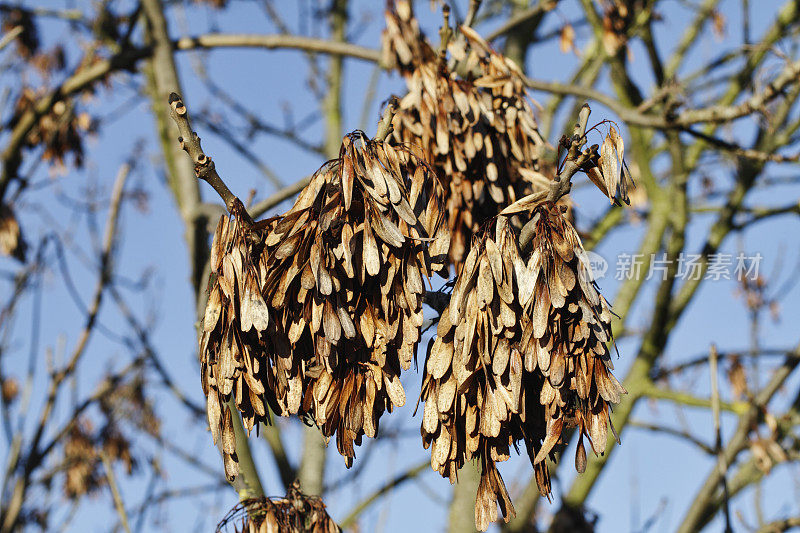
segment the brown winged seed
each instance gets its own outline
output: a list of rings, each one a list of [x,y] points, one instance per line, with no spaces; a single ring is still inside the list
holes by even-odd
[[[208,399],[208,417],[215,442],[221,441],[228,475],[235,475],[237,470],[231,413],[226,404],[232,397],[249,431],[259,422],[269,422],[268,406],[279,415],[297,414],[315,421],[327,438],[336,435],[337,447],[350,467],[363,434],[374,438],[382,412],[405,404],[405,393],[400,381],[400,371],[409,368],[420,337],[425,280],[444,266],[450,237],[443,220],[442,188],[432,171],[407,150],[367,139],[360,131],[345,137],[338,158],[320,168],[286,214],[258,223],[255,231],[247,233],[237,217],[221,219],[212,246],[211,267],[215,277],[206,309],[201,344],[204,390]]]
[[[303,494],[300,489],[299,482],[295,481],[288,489],[285,498],[256,498],[245,500],[234,507],[218,525],[216,531],[221,532],[226,531],[231,525],[236,533],[337,533],[342,531],[327,512],[326,507],[320,498]]]
[[[310,415],[327,438],[336,434],[337,447],[349,467],[363,435],[374,438],[382,412],[405,404],[405,393],[399,379],[401,370],[408,370],[418,344],[423,317],[422,304],[426,279],[443,266],[450,238],[443,221],[441,185],[426,165],[408,152],[385,143],[368,140],[363,133],[357,132],[344,137],[339,158],[321,169],[268,235],[262,257],[265,274],[262,291],[269,306],[274,310],[275,327],[268,330],[267,349],[271,359],[269,388],[275,391],[281,414]]]
[[[232,217],[222,216],[217,226],[212,244],[210,258],[211,276],[208,300],[203,320],[200,344],[202,386],[207,398],[207,416],[214,442],[221,444],[227,477],[232,478],[238,473],[233,423],[230,400],[241,413],[245,426],[251,430],[258,421],[270,422],[268,404],[274,411],[278,405],[273,391],[263,385],[267,382],[267,364],[259,334],[270,325],[269,311],[262,296],[260,280],[263,276],[260,266],[260,253],[263,247],[243,225],[240,214],[236,213]]]
[[[387,27],[383,36],[386,65],[396,68],[405,76],[408,90],[393,121],[395,142],[419,147],[445,185],[449,227],[451,232],[450,261],[459,268],[467,254],[472,235],[488,220],[506,206],[547,184],[540,161],[547,145],[538,130],[532,109],[526,95],[522,73],[516,64],[495,51],[475,32],[464,26],[461,31],[465,38],[454,39],[449,43],[450,63],[440,59],[420,31],[408,1],[398,0],[386,16]]]
[[[570,426],[579,428],[578,470],[585,464],[584,436],[596,454],[605,449],[610,403],[616,403],[625,391],[609,371],[612,367],[606,343],[610,341],[611,310],[596,288],[578,236],[557,205],[545,204],[533,209],[536,228],[531,253],[523,256],[518,245],[518,237],[505,216],[498,217],[473,244],[455,284],[448,307],[441,315],[436,337],[431,341],[425,366],[421,398],[425,403],[421,432],[424,446],[431,449],[431,466],[454,483],[458,469],[468,460],[477,459],[482,469],[475,510],[476,527],[484,531],[497,517],[498,502],[506,521],[516,514],[495,462],[508,460],[511,446],[524,440],[541,494],[550,496],[549,472],[545,460]]]

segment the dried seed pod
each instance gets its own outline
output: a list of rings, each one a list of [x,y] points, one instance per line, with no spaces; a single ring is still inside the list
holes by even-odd
[[[65,170],[67,155],[72,154],[72,162],[76,168],[82,168],[84,155],[83,135],[96,129],[96,123],[85,113],[81,113],[76,110],[76,102],[72,99],[66,99],[56,103],[49,113],[39,116],[35,125],[25,137],[23,147],[30,148],[43,146],[42,158],[60,170]],[[24,87],[15,105],[13,114],[10,118],[9,126],[13,128],[22,118],[26,113],[35,108],[35,104],[43,95],[42,89],[37,91],[29,87]]]
[[[101,453],[110,461],[122,463],[129,475],[137,465],[131,451],[131,444],[111,419],[98,431],[94,431],[92,424],[87,418],[79,417],[65,436],[63,446],[64,481],[63,488],[65,498],[73,500],[81,496],[94,494],[107,483],[107,478],[103,471]]]
[[[600,148],[600,152],[593,157],[585,166],[584,171],[590,179],[609,199],[613,203],[619,205],[623,202],[630,205],[630,199],[628,193],[629,187],[635,186],[631,175],[624,160],[624,141],[613,125],[611,127]]]
[[[534,210],[533,216],[536,226],[532,242],[533,250],[527,264],[528,275],[534,280],[533,297],[525,306],[524,315],[528,319],[523,336],[527,341],[525,367],[537,365],[545,380],[540,399],[547,415],[548,435],[544,445],[534,458],[535,463],[542,462],[555,443],[554,435],[569,427],[577,427],[579,434],[587,437],[594,454],[601,454],[606,448],[606,428],[610,426],[616,437],[610,417],[609,404],[617,403],[626,391],[612,374],[613,366],[607,344],[612,340],[611,327],[612,313],[606,300],[599,292],[593,278],[590,265],[577,233],[556,205],[544,204]]]
[[[425,164],[406,151],[369,139],[360,131],[344,137],[339,158],[323,167],[299,196],[293,207],[268,232],[260,261],[260,270],[265,273],[261,289],[276,322],[263,336],[270,361],[267,388],[275,392],[279,415],[306,414],[319,426],[326,437],[336,436],[337,447],[349,467],[363,435],[375,436],[382,413],[405,403],[405,393],[399,379],[401,370],[409,369],[420,336],[425,279],[444,266],[449,236],[443,221],[441,185]]]
[[[455,284],[448,307],[441,315],[436,337],[431,341],[424,371],[421,399],[425,404],[421,431],[424,448],[431,447],[431,466],[454,483],[457,470],[469,459],[477,459],[482,469],[475,510],[476,526],[484,531],[497,517],[497,503],[507,521],[515,511],[495,463],[508,459],[510,447],[524,440],[541,493],[550,496],[549,474],[545,460],[568,427],[577,426],[581,437],[586,436],[596,454],[604,450],[610,403],[616,403],[625,391],[610,372],[611,362],[606,344],[610,339],[610,308],[596,289],[578,236],[557,205],[545,204],[533,209],[534,233],[531,252],[520,252],[517,235],[505,216],[496,218],[473,244]],[[585,462],[579,447],[576,464],[580,470]]]
[[[242,501],[229,511],[217,527],[217,533],[228,531],[231,525],[236,533],[337,533],[342,530],[327,513],[326,507],[320,498],[303,494],[297,480],[288,489],[285,498],[255,498]]]
[[[63,489],[65,498],[72,499],[95,491],[103,484],[103,477],[97,467],[99,460],[91,434],[92,430],[91,424],[86,419],[79,419],[67,435],[64,444],[64,462],[68,467],[65,472]]]
[[[18,221],[12,208],[6,204],[0,204],[0,254],[14,257],[20,261],[24,262],[27,248],[27,244],[22,235]]]
[[[523,312],[519,297],[519,281],[516,271],[521,263],[515,235],[506,218],[501,216],[473,243],[453,289],[449,305],[441,315],[436,336],[431,343],[424,370],[421,398],[425,403],[422,427],[423,446],[431,448],[431,467],[455,483],[457,471],[467,460],[478,459],[482,470],[475,511],[476,526],[483,530],[497,518],[497,501],[501,503],[506,520],[514,515],[514,508],[494,462],[508,459],[509,447],[524,438],[537,446],[545,434],[543,411],[536,400],[541,383],[541,376],[526,374],[523,380],[523,359],[518,347],[522,332],[517,323]],[[546,467],[539,465],[537,475],[547,476]]]
[[[230,411],[233,404],[241,413],[245,427],[250,430],[260,421],[270,423],[268,406],[277,407],[273,391],[264,386],[268,378],[266,360],[259,336],[272,323],[266,303],[261,293],[262,272],[258,268],[263,247],[257,235],[244,226],[240,213],[234,212],[232,216],[222,216],[215,231],[210,255],[211,279],[208,299],[203,320],[200,344],[202,386],[207,399],[207,416],[214,442],[221,444],[227,476],[232,479],[238,472],[238,463],[235,454],[233,416],[240,416]]]
[[[522,73],[514,63],[491,49],[485,41],[469,28],[462,28],[463,38],[452,40],[448,47],[451,59],[449,66],[437,56],[420,31],[409,4],[405,0],[396,2],[394,11],[386,12],[387,29],[384,33],[385,62],[396,67],[405,76],[409,93],[401,100],[400,108],[393,121],[395,142],[419,147],[445,184],[451,236],[450,261],[459,268],[465,257],[473,234],[489,219],[515,200],[543,187],[548,182],[542,156],[547,149],[546,142],[539,133],[532,109],[527,98]]]

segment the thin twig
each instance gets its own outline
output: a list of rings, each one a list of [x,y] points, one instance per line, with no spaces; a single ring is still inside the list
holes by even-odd
[[[52,374],[45,401],[33,436],[24,459],[19,457],[16,462],[23,461],[24,470],[17,479],[8,505],[3,507],[3,521],[0,530],[4,532],[15,530],[33,471],[42,461],[50,448],[45,451],[40,450],[40,444],[51,416],[56,406],[56,401],[63,382],[74,373],[76,367],[83,355],[94,330],[105,290],[111,279],[119,216],[125,183],[130,172],[130,165],[126,164],[121,167],[113,187],[110,207],[100,255],[100,267],[94,293],[88,311],[85,324],[70,358],[65,366]]]
[[[253,205],[249,210],[253,217],[259,217],[269,210],[286,200],[290,199],[304,189],[311,180],[312,176],[308,176],[274,193],[265,199]]]
[[[450,5],[445,3],[442,8],[443,23],[440,27],[439,32],[440,42],[437,51],[438,56],[443,59],[449,42],[453,35],[453,31],[450,25]]]
[[[614,112],[624,121],[630,125],[658,129],[672,129],[685,130],[694,124],[705,123],[716,124],[728,122],[762,111],[769,102],[781,95],[786,88],[797,82],[800,72],[800,61],[788,63],[777,77],[762,90],[739,104],[733,105],[718,105],[681,111],[673,117],[663,117],[653,114],[641,113],[625,105],[613,97],[589,87],[537,80],[525,78],[524,82],[530,89],[559,94],[576,96],[593,100],[607,107]]]
[[[780,520],[778,520],[765,524],[757,530],[757,533],[780,533],[795,528],[800,528],[800,517],[793,517]]]
[[[482,0],[470,0],[470,3],[467,14],[463,22],[463,26],[470,27],[474,24],[476,17],[482,3]]]
[[[584,104],[579,113],[578,121],[575,125],[573,134],[570,140],[567,156],[560,172],[554,178],[550,184],[547,194],[542,200],[538,195],[530,195],[538,202],[556,203],[560,198],[569,193],[571,186],[571,181],[574,176],[591,156],[596,147],[582,150],[586,142],[586,131],[591,110],[588,104]],[[523,252],[527,252],[535,232],[537,221],[532,219],[523,226],[520,232],[519,243],[520,248]]]
[[[345,517],[340,524],[341,528],[345,529],[353,525],[359,516],[373,503],[380,497],[396,488],[403,483],[416,477],[429,465],[430,461],[426,460],[390,480],[363,500],[352,510]]]
[[[7,47],[13,40],[23,32],[24,28],[20,25],[19,25],[10,29],[0,40],[0,51]]]
[[[105,450],[101,449],[99,453],[100,456],[105,469],[105,472],[109,487],[111,491],[117,512],[120,518],[120,522],[122,527],[126,533],[131,533],[128,519],[123,501],[113,471],[113,466],[109,457]]]
[[[536,5],[509,18],[505,23],[495,30],[489,33],[485,38],[487,42],[491,42],[515,29],[519,26],[555,8],[560,0],[540,0]]]
[[[376,63],[380,63],[381,54],[379,50],[343,42],[292,35],[227,34],[209,34],[193,37],[184,37],[174,42],[174,49],[179,50],[189,50],[205,48],[228,48],[294,49],[309,52],[323,53],[334,56],[348,57]]]
[[[383,142],[393,131],[392,121],[394,116],[397,111],[399,105],[399,101],[396,97],[392,97],[387,104],[387,105],[383,112],[382,117],[378,125],[375,137],[375,141]]]
[[[733,462],[740,452],[747,447],[749,441],[748,437],[754,424],[762,414],[765,407],[797,367],[800,359],[787,357],[781,366],[775,370],[766,386],[760,390],[753,400],[747,412],[741,416],[736,430],[722,453],[727,463]],[[716,466],[707,477],[703,485],[694,498],[691,506],[683,518],[682,523],[677,530],[680,533],[688,533],[700,530],[713,515],[715,510],[714,495],[720,485],[720,478],[719,471]],[[800,354],[800,344],[794,351]]]
[[[633,419],[628,422],[629,426],[674,436],[688,441],[709,455],[715,455],[715,451],[712,447],[685,431],[669,427],[668,427]]]
[[[201,116],[198,120],[201,126],[205,127],[224,140],[245,159],[255,166],[263,175],[264,177],[277,187],[282,187],[285,185],[273,170],[249,149],[245,143],[236,138],[234,134],[229,131],[223,126],[213,121]]]
[[[724,501],[725,533],[732,533],[729,499],[726,474],[727,472],[727,465],[723,452],[723,448],[721,431],[720,410],[720,400],[718,382],[718,354],[716,345],[712,344],[709,353],[709,357],[711,384],[711,391],[712,413],[714,422],[715,442],[715,453],[718,459],[717,467],[719,471],[720,483],[722,488]]]

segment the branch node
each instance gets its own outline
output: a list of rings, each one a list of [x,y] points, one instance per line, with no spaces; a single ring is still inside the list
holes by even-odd
[[[384,110],[376,132],[375,140],[383,143],[393,131],[392,121],[399,107],[399,100],[396,96],[392,96],[388,101],[385,109]]]

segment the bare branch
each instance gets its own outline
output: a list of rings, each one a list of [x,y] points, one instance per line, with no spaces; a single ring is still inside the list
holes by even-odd
[[[3,167],[0,177],[0,198],[4,197],[7,186],[11,179],[15,178],[20,156],[20,151],[28,134],[34,127],[39,118],[49,112],[56,103],[90,86],[114,71],[131,67],[136,61],[149,55],[150,51],[146,49],[125,49],[108,59],[99,61],[89,66],[78,69],[58,87],[38,100],[36,104],[22,114],[11,133],[10,137],[0,156]]]
[[[800,517],[793,517],[774,521],[764,525],[758,529],[757,533],[781,533],[791,529],[800,527]]]
[[[189,50],[207,48],[253,48],[276,49],[293,49],[311,52],[322,53],[334,56],[355,58],[370,62],[380,63],[381,57],[380,50],[368,48],[348,43],[325,39],[317,39],[293,35],[225,34],[210,34],[193,37],[185,37],[173,42],[176,50]]]
[[[23,32],[24,28],[21,26],[16,26],[6,32],[0,40],[0,52],[4,49],[11,43]]]
[[[101,449],[99,453],[105,469],[106,476],[116,509],[120,519],[121,526],[126,533],[131,533],[125,506],[120,493],[113,471],[113,466],[109,457],[106,451]]]
[[[536,5],[516,14],[508,19],[505,23],[495,30],[489,33],[485,38],[487,42],[491,42],[504,35],[514,30],[521,25],[536,18],[541,15],[552,10],[556,7],[560,0],[540,0]]]
[[[350,511],[340,523],[341,528],[344,529],[354,526],[357,519],[366,509],[382,496],[390,492],[407,481],[415,478],[426,469],[430,462],[426,460],[399,475],[393,478],[365,498]]]
[[[169,96],[170,113],[178,128],[181,135],[178,140],[183,150],[187,152],[192,160],[197,178],[204,180],[213,187],[225,204],[227,210],[233,214],[238,212],[244,218],[245,224],[252,226],[253,221],[240,199],[231,192],[217,172],[213,160],[204,153],[201,146],[200,138],[192,129],[188,112],[180,96],[173,92]]]
[[[628,422],[629,426],[670,435],[683,439],[696,446],[708,455],[715,455],[715,449],[692,435],[688,432],[665,426],[650,423],[634,419],[633,419]]]
[[[274,193],[265,199],[251,206],[250,211],[253,217],[259,217],[269,210],[283,202],[293,197],[305,188],[311,180],[311,176],[308,176]]]
[[[687,392],[659,387],[651,382],[645,382],[641,388],[641,396],[656,399],[671,401],[677,404],[694,407],[713,408],[713,398],[701,398]],[[749,407],[748,402],[721,402],[720,406],[723,410],[737,414],[742,415],[746,413]]]
[[[467,27],[471,27],[474,23],[478,12],[482,3],[482,0],[470,0],[470,2],[467,14],[464,20],[463,25]]]
[[[526,78],[525,83],[531,89],[552,93],[576,96],[593,100],[609,108],[629,125],[665,130],[674,129],[684,130],[695,124],[702,123],[718,123],[729,122],[763,110],[766,104],[780,95],[790,85],[796,83],[800,74],[800,61],[788,63],[780,74],[762,91],[753,95],[739,105],[719,105],[706,108],[683,110],[674,117],[663,118],[653,114],[641,113],[621,103],[612,97],[589,87],[542,81]]]
[[[712,408],[712,413],[714,421],[715,445],[715,452],[718,458],[718,468],[724,501],[725,533],[732,533],[729,497],[726,477],[728,466],[722,451],[723,450],[720,416],[720,402],[718,382],[718,354],[716,346],[712,344],[710,351],[710,357],[709,361],[710,365]]]
[[[758,419],[764,408],[800,363],[800,358],[794,357],[785,359],[784,363],[774,372],[768,383],[755,397],[747,413],[741,416],[736,430],[722,454],[726,463],[731,464],[739,453],[747,446],[749,434],[753,425]],[[716,508],[713,497],[722,480],[718,469],[716,465],[706,479],[702,487],[696,495],[678,530],[679,533],[687,533],[699,530],[713,515]],[[800,345],[794,351],[800,354]]]
[[[113,188],[109,213],[106,225],[100,257],[100,267],[93,295],[84,326],[67,364],[62,368],[54,372],[51,378],[46,398],[33,436],[24,459],[17,457],[17,463],[21,460],[25,470],[18,476],[10,500],[2,508],[3,521],[0,527],[0,531],[5,533],[15,529],[29,485],[29,481],[34,470],[42,461],[43,453],[39,446],[47,428],[63,383],[74,371],[85,351],[93,331],[106,288],[111,278],[114,246],[116,242],[117,226],[124,187],[131,167],[126,164],[121,167]],[[9,465],[8,472],[14,471],[18,465]]]

